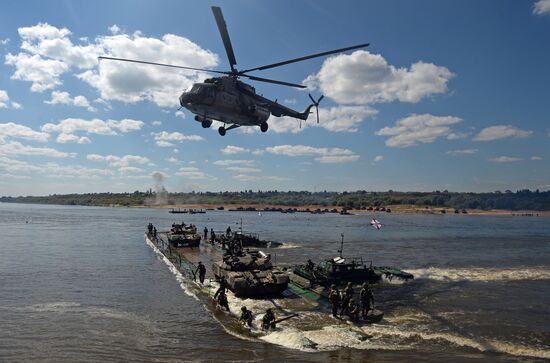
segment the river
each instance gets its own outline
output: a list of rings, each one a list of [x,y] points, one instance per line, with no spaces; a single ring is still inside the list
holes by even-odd
[[[212,211],[201,215],[173,215],[162,209],[113,208],[12,204],[0,204],[0,361],[16,362],[149,361],[209,361],[392,362],[399,361],[458,362],[487,360],[500,362],[550,360],[550,217],[379,214],[377,218],[385,225],[380,232],[369,227],[370,215],[353,216]],[[393,265],[415,274],[415,280],[405,283],[387,282],[375,289],[377,306],[386,313],[384,321],[363,328],[372,338],[363,342],[354,342],[327,326],[316,331],[277,331],[257,341],[244,340],[227,331],[174,274],[144,239],[145,226],[150,222],[165,228],[182,219],[198,226],[224,230],[229,226],[238,230],[241,219],[245,230],[258,233],[262,238],[285,242],[285,248],[270,250],[275,261],[282,265],[333,257],[339,247],[341,233],[345,235],[344,254],[362,256],[377,265]],[[318,345],[315,351],[299,346],[304,335]]]

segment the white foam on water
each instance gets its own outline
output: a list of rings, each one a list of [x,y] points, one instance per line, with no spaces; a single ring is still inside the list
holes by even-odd
[[[323,314],[311,312],[298,312],[300,316],[279,324],[275,330],[259,338],[266,342],[306,352],[337,350],[343,347],[358,349],[387,350],[405,350],[422,341],[429,341],[439,344],[451,344],[484,352],[493,352],[520,356],[550,359],[550,350],[494,340],[482,340],[442,331],[438,332],[407,329],[403,324],[424,321],[430,317],[423,313],[414,312],[399,316],[387,316],[384,320],[390,324],[374,324],[357,327],[338,320],[333,323]],[[432,268],[407,270],[418,278],[431,279],[441,281],[465,281],[536,280],[550,279],[550,270],[542,268],[487,269],[483,268],[454,269]],[[277,309],[278,304],[277,300],[252,299],[242,299],[235,296],[231,291],[226,291],[230,309],[230,314],[236,317],[240,317],[241,307],[245,306],[254,312],[253,333],[260,333],[261,319],[267,307]],[[189,282],[176,267],[147,237],[146,242],[168,266],[177,279],[186,294],[199,300],[187,285]],[[33,305],[34,310],[54,311],[78,307],[79,304],[67,302]],[[214,316],[227,333],[238,338],[255,341],[255,338],[241,334],[227,327]],[[203,291],[208,288],[208,294],[212,296],[220,284],[208,280],[203,287]],[[319,329],[305,330],[303,322],[307,320],[309,324],[313,320],[322,323]],[[364,334],[371,336],[367,340]]]
[[[302,246],[294,244],[293,244],[289,242],[284,242],[282,245],[277,247],[277,249],[290,249],[299,248]]]
[[[146,242],[165,263],[169,268],[171,272],[175,275],[178,282],[185,294],[193,298],[198,301],[198,297],[191,291],[187,285],[187,280],[179,270],[174,265],[158,248],[147,236],[146,238]]]
[[[550,268],[544,267],[521,267],[498,269],[500,268],[480,268],[476,267],[470,268],[441,268],[432,267],[420,269],[408,269],[407,272],[412,273],[416,279],[429,279],[439,281],[476,281],[480,282],[501,281],[526,280],[546,280],[550,279]]]
[[[78,303],[74,302],[66,302],[60,301],[62,302],[56,302],[37,304],[32,305],[26,308],[32,311],[37,312],[58,312],[63,313],[73,309],[82,306]]]

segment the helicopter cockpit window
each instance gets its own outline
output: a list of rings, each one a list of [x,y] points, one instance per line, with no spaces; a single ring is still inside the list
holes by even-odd
[[[193,86],[190,91],[190,93],[192,93],[199,94],[201,91],[203,87],[199,85],[193,85]]]

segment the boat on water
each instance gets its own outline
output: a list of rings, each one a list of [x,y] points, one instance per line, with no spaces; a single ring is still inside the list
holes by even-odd
[[[272,265],[271,256],[261,251],[241,251],[241,253],[234,255],[224,255],[222,261],[215,262],[212,267],[215,276],[218,279],[224,278],[227,282],[228,287],[237,297],[267,297],[280,295],[288,288],[289,277],[287,273],[280,268]]]

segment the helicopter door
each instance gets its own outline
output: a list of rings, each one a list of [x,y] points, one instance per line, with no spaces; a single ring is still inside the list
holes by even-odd
[[[215,99],[215,87],[205,87],[205,88],[202,93],[203,99],[203,103],[206,104],[210,105],[214,103]]]

